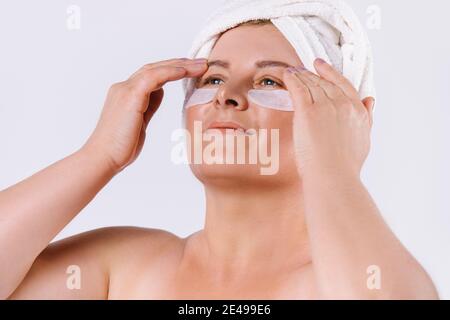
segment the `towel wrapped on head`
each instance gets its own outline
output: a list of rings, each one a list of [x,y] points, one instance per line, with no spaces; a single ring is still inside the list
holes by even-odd
[[[315,72],[313,63],[316,58],[321,58],[330,63],[346,77],[354,86],[362,99],[370,96],[375,98],[375,91],[373,77],[373,67],[371,47],[364,29],[354,11],[344,2],[340,0],[228,0],[209,17],[204,28],[195,39],[189,53],[189,58],[208,58],[211,51],[222,33],[248,21],[264,19],[270,20],[277,29],[281,32],[294,48],[308,70]],[[188,98],[195,88],[195,79],[183,79],[183,88]]]

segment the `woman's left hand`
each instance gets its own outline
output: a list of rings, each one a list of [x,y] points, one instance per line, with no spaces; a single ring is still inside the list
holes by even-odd
[[[362,167],[368,155],[370,147],[370,134],[372,126],[374,99],[370,97],[360,100],[358,93],[349,81],[330,65],[318,58],[314,65],[320,77],[301,67],[294,69],[290,68],[286,70],[284,77],[285,83],[291,95],[295,110],[293,125],[294,141],[298,168],[302,177],[310,173],[328,172],[351,175],[359,178]]]

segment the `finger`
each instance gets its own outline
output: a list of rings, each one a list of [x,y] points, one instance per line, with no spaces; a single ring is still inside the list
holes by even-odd
[[[185,78],[193,77],[197,77],[204,73],[207,69],[207,63],[203,63],[199,64],[186,65],[182,67],[168,66],[160,66],[150,69],[146,70],[139,74],[134,78],[129,80],[129,83],[132,88],[136,89],[136,91],[142,94],[149,94],[150,92],[158,90],[169,81],[174,81],[179,80]]]
[[[323,60],[321,59],[316,59],[314,63],[315,68],[319,75],[325,79],[331,82],[340,87],[344,94],[348,97],[353,100],[360,100],[358,93],[350,81],[339,72],[332,66]]]
[[[207,63],[207,59],[192,59],[182,58],[178,58],[176,59],[171,59],[163,61],[152,63],[147,64],[143,66],[130,76],[130,78],[132,78],[146,70],[162,66],[171,66],[182,67],[186,65],[189,65],[201,62]]]
[[[163,88],[160,89],[151,93],[149,101],[149,106],[144,114],[144,129],[146,130],[149,123],[151,119],[160,106],[164,96],[164,92]]]
[[[299,107],[302,108],[309,106],[313,104],[313,100],[308,88],[295,74],[298,71],[294,68],[286,68],[283,75],[284,82],[289,92],[293,102],[295,108]]]
[[[308,72],[303,72],[303,76],[312,84],[316,86],[318,86],[322,88],[329,100],[330,100],[335,103],[342,101],[345,97],[345,95],[341,89],[333,83],[311,72],[307,71]]]
[[[312,98],[314,104],[318,103],[329,103],[330,101],[322,87],[319,86],[318,83],[319,82],[318,77],[314,75],[309,71],[304,68],[300,67],[298,68],[299,72],[295,73],[295,74],[308,88]]]
[[[187,58],[177,58],[173,59],[170,59],[146,64],[141,68],[151,68],[159,66],[174,64],[178,64],[185,63],[193,60],[191,60]]]
[[[146,64],[138,69],[137,71],[132,74],[129,78],[133,78],[134,77],[138,74],[142,72],[143,70],[151,68],[158,66],[169,65],[179,65],[183,63],[183,62],[187,60],[186,58],[174,58],[176,59],[171,59],[157,62]]]

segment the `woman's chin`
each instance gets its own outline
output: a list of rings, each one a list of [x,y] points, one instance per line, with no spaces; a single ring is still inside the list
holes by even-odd
[[[195,175],[207,176],[216,177],[222,177],[237,178],[241,177],[250,178],[257,178],[260,174],[260,165],[256,164],[207,164],[203,163],[201,164],[191,164],[190,166]]]
[[[268,187],[272,188],[279,187],[280,185],[292,183],[292,175],[287,176],[284,174],[265,175],[260,172],[264,172],[260,164],[245,165],[241,164],[191,164],[190,167],[197,179],[205,185],[212,185],[230,187],[237,186],[241,187],[246,186],[254,188],[264,188]]]

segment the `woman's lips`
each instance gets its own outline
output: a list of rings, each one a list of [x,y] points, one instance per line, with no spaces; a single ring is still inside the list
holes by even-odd
[[[223,122],[217,121],[213,121],[207,128],[207,130],[214,129],[220,129],[220,131],[226,131],[226,129],[239,130],[241,130],[245,132],[246,130],[243,126],[235,122],[229,121]]]

